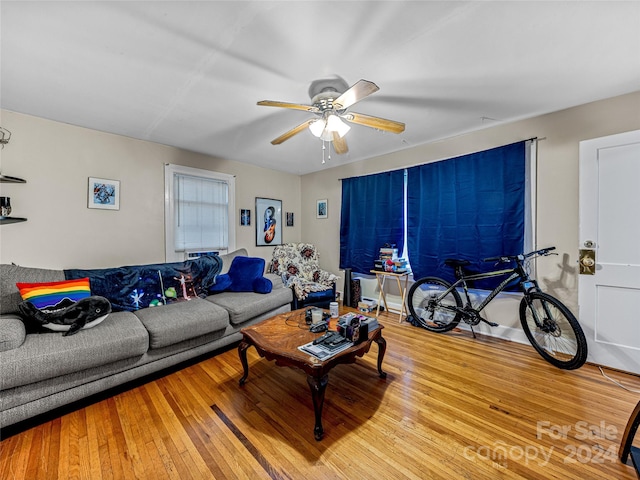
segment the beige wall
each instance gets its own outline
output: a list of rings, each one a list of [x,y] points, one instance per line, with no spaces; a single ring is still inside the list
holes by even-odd
[[[323,267],[338,273],[339,257],[339,228],[341,185],[339,179],[410,166],[487,149],[538,136],[537,243],[540,248],[555,245],[560,256],[540,260],[538,278],[545,287],[566,301],[573,310],[577,310],[578,200],[579,141],[639,129],[640,129],[640,92],[596,102],[550,114],[506,124],[408,149],[404,151],[330,169],[302,177],[302,202],[303,222],[302,240],[318,243]],[[320,198],[329,198],[329,219],[315,219],[315,201]]]
[[[164,261],[164,241],[163,164],[172,163],[208,169],[236,175],[236,209],[250,208],[254,215],[252,227],[236,227],[238,247],[246,247],[251,255],[270,259],[272,247],[255,247],[255,196],[283,199],[283,211],[295,212],[296,226],[283,228],[283,241],[307,241],[318,245],[323,268],[339,273],[339,233],[341,178],[378,172],[474,152],[538,136],[538,194],[537,237],[539,246],[556,245],[560,255],[540,261],[538,277],[546,287],[565,300],[574,311],[577,307],[578,191],[578,147],[581,140],[640,129],[640,91],[546,115],[494,127],[375,158],[299,177],[152,143],[104,133],[2,110],[1,125],[12,132],[11,142],[0,152],[2,173],[25,178],[28,183],[23,185],[0,184],[2,195],[11,197],[15,216],[29,217],[26,223],[0,226],[0,261],[50,268],[97,267]],[[87,180],[89,176],[121,180],[121,209],[117,211],[87,209]],[[316,200],[328,198],[328,219],[315,219]]]
[[[206,169],[236,175],[236,215],[242,207],[252,210],[252,227],[241,227],[236,220],[236,246],[248,248],[249,254],[270,260],[273,247],[255,247],[255,196],[283,200],[283,211],[294,211],[296,220],[300,218],[300,177],[186,151],[153,143],[110,134],[2,110],[0,125],[12,132],[10,143],[0,152],[2,173],[26,179],[26,184],[0,184],[1,195],[11,197],[13,216],[29,218],[27,222],[0,226],[0,262],[47,268],[94,268],[164,261],[164,163],[170,163]],[[89,176],[121,180],[120,211],[87,209],[87,185]],[[297,222],[296,227],[283,227],[284,242],[300,241],[301,225]]]

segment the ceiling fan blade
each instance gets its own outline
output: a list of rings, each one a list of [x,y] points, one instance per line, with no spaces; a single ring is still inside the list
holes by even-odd
[[[375,83],[361,79],[352,86],[333,101],[333,105],[336,110],[342,110],[346,109],[352,105],[379,90],[379,88]]]
[[[278,145],[282,143],[297,134],[305,130],[313,120],[308,120],[288,131],[282,135],[271,141],[271,144]]]
[[[319,111],[317,107],[310,105],[297,104],[293,103],[274,101],[266,100],[257,102],[257,105],[262,106],[268,106],[286,108],[313,112],[317,112]]]
[[[336,153],[337,154],[346,154],[348,151],[348,147],[346,141],[343,136],[341,138],[337,132],[332,132],[333,136],[333,146]]]
[[[350,122],[373,128],[398,134],[405,130],[405,124],[403,123],[390,120],[379,117],[377,117],[351,112],[341,116],[341,118]]]

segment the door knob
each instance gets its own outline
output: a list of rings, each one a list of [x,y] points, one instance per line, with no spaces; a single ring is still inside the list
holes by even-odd
[[[595,263],[594,259],[588,256],[584,256],[581,261],[582,265],[586,268],[590,268],[594,266],[596,264]]]

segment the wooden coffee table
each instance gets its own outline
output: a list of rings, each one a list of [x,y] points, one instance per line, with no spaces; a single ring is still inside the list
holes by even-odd
[[[275,361],[277,366],[287,366],[299,368],[307,374],[307,381],[311,390],[315,416],[314,436],[316,440],[321,440],[324,432],[321,420],[325,392],[328,381],[328,373],[335,365],[354,363],[357,357],[361,357],[368,352],[373,342],[377,343],[378,347],[377,367],[380,378],[386,378],[386,373],[382,371],[382,363],[386,348],[386,342],[382,335],[383,325],[368,334],[368,339],[343,351],[324,361],[299,350],[299,346],[309,343],[323,334],[310,332],[304,320],[305,309],[281,314],[241,330],[243,339],[237,348],[244,372],[239,382],[240,386],[244,385],[249,373],[246,350],[253,345],[261,357]],[[341,308],[340,315],[350,312],[358,313],[355,309]],[[330,329],[335,330],[337,319],[332,319]]]

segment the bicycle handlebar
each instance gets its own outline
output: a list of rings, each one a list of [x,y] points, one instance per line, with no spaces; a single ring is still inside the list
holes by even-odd
[[[555,246],[549,247],[535,251],[525,254],[518,255],[504,256],[491,257],[483,259],[484,262],[491,262],[495,261],[501,263],[505,263],[520,259],[522,260],[536,255],[543,256],[549,255],[552,250],[555,250]]]

